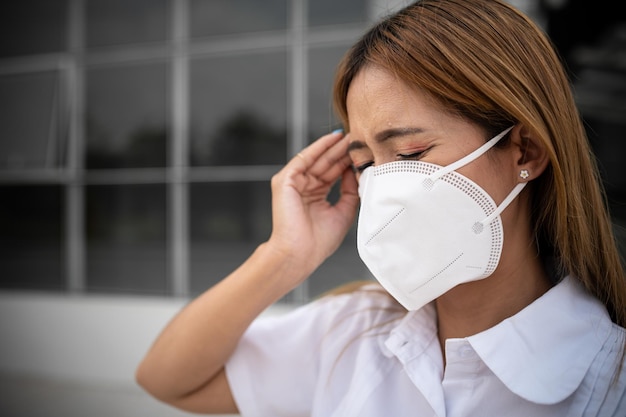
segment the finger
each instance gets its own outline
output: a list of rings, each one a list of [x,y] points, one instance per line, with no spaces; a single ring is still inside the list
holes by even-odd
[[[290,162],[291,163],[299,164],[304,170],[309,170],[321,155],[325,153],[343,138],[343,131],[338,130],[321,137],[298,153]]]
[[[328,156],[318,161],[318,165],[310,170],[312,172],[319,169],[320,174],[316,175],[322,182],[329,183],[333,183],[339,179],[343,175],[346,170],[352,166],[352,160],[346,151],[344,154],[337,158]]]
[[[334,181],[340,177],[347,166],[348,166],[352,163],[348,154],[348,149],[349,143],[345,136],[343,139],[337,142],[318,157],[309,168],[308,173],[318,178],[323,181]]]
[[[340,186],[340,197],[336,204],[337,209],[343,212],[348,216],[354,216],[359,205],[358,184],[355,174],[351,167],[345,169],[342,176]]]
[[[346,167],[342,175],[341,185],[340,190],[342,195],[352,196],[356,196],[357,200],[359,198],[358,193],[358,181],[354,172],[352,168],[351,163],[350,166]]]

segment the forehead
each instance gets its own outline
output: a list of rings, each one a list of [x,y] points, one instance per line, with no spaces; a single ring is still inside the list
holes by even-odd
[[[410,103],[413,99],[419,97],[413,97],[413,92],[406,83],[387,71],[378,67],[371,66],[367,66],[357,73],[350,85],[346,100],[346,104],[349,116],[352,115],[358,116],[362,111],[378,112],[390,106]]]
[[[383,129],[405,128],[409,126],[414,126],[435,128],[449,123],[453,116],[447,111],[428,93],[408,84],[391,73],[378,67],[369,66],[362,69],[354,78],[348,91],[346,102],[350,127],[350,133],[354,136],[358,136],[360,140],[364,140]]]

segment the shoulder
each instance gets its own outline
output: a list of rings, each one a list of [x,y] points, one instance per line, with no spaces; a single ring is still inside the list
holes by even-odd
[[[377,336],[389,332],[389,328],[396,319],[404,316],[406,312],[377,285],[365,285],[351,291],[327,295],[294,309],[275,309],[254,321],[244,334],[226,365],[226,374],[235,399],[242,415],[278,415],[276,409],[287,410],[282,415],[311,415],[315,407],[335,407],[348,392],[354,389],[354,375],[362,375],[365,369],[378,368],[382,354]],[[316,415],[331,415],[323,412]]]
[[[383,326],[390,325],[406,315],[406,310],[402,307],[377,284],[373,283],[360,286],[352,291],[327,294],[306,304],[295,308],[285,308],[275,309],[259,318],[252,324],[246,333],[248,337],[261,338],[289,336],[289,341],[304,340],[312,341],[325,339],[342,340],[348,339],[357,334],[363,334],[374,329],[380,331]]]
[[[538,404],[555,404],[569,398],[576,403],[572,410],[598,409],[614,405],[619,407],[626,385],[626,366],[622,365],[626,331],[612,322],[602,303],[588,293],[575,279],[567,278],[561,282],[525,309],[488,330],[468,338],[476,352],[508,389],[521,397]]]
[[[346,308],[367,306],[406,311],[405,309],[401,307],[393,297],[377,283],[358,281],[359,282],[349,283],[330,291],[310,303],[313,305],[340,305]]]
[[[312,313],[326,318],[336,323],[337,321],[346,320],[356,324],[360,323],[365,326],[374,325],[395,318],[404,316],[408,311],[401,306],[377,283],[367,283],[347,291],[332,292],[314,301],[304,308]]]
[[[584,412],[580,414],[586,416],[609,415],[626,415],[626,366],[624,354],[624,347],[626,343],[626,329],[613,323],[609,334],[601,348],[597,353],[590,365],[588,370],[577,392],[574,408],[578,408]]]

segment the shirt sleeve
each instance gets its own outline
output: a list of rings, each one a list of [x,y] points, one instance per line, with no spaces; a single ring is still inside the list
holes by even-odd
[[[311,416],[317,388],[324,386],[323,378],[329,377],[326,370],[332,367],[349,341],[372,325],[372,315],[366,313],[372,310],[372,305],[380,302],[381,296],[373,297],[358,293],[326,297],[279,316],[264,316],[256,320],[244,334],[233,354],[226,364],[226,373],[233,396],[243,417],[265,416]]]

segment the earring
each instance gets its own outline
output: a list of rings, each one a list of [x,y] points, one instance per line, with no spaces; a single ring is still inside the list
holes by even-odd
[[[528,170],[527,169],[524,169],[520,170],[519,176],[523,179],[527,179],[530,175]]]

